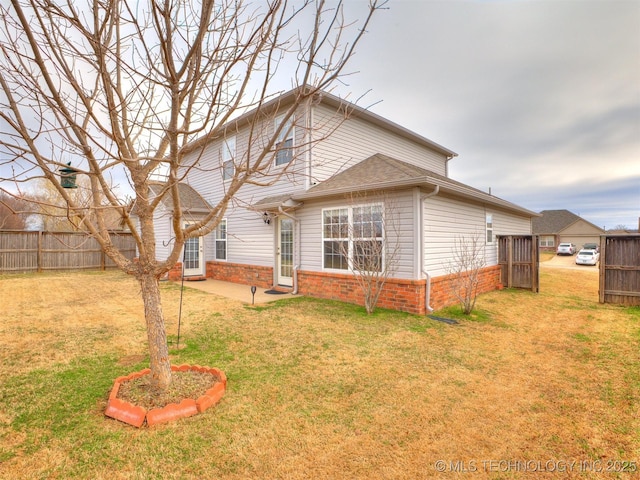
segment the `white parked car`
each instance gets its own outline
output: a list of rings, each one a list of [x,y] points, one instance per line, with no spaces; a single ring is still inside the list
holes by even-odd
[[[578,252],[578,254],[575,259],[575,263],[579,265],[596,265],[599,260],[600,253],[595,250],[591,249],[583,249]]]
[[[572,255],[576,253],[577,249],[575,244],[569,243],[560,243],[557,248],[557,254],[560,255]]]

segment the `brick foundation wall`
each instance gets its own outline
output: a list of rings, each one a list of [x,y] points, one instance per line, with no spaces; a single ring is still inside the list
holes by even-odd
[[[431,287],[430,306],[435,310],[456,304],[458,301],[453,294],[451,290],[451,282],[454,275],[445,275],[432,278],[431,283]],[[483,268],[479,276],[478,294],[486,293],[499,288],[500,278],[500,265]]]
[[[218,280],[248,285],[253,285],[263,288],[271,288],[273,285],[273,268],[260,266],[241,264],[226,262],[208,261],[206,264],[206,277]]]
[[[298,271],[298,293],[312,297],[335,300],[361,305],[364,305],[364,295],[353,275],[347,274],[304,271]],[[421,315],[426,313],[425,297],[426,293],[426,280],[388,279],[380,296],[377,306]],[[273,284],[273,268],[225,262],[208,261],[206,265],[206,277],[218,280],[248,285],[255,285],[261,288],[271,288]],[[430,306],[436,310],[458,303],[451,291],[450,285],[453,275],[432,277],[431,284]],[[499,288],[500,278],[500,266],[485,267],[480,273],[480,281],[477,294],[485,293]],[[169,280],[180,281],[183,266],[179,261],[169,273]]]
[[[300,294],[314,297],[335,300],[362,305],[364,304],[364,295],[354,276],[349,274],[342,274],[318,272],[298,271],[298,290]],[[419,314],[425,313],[425,280],[414,280],[388,279],[376,305],[382,308],[387,308]]]
[[[364,304],[364,296],[353,275],[329,273],[300,271],[298,275],[298,290],[300,294],[321,298],[336,300],[362,305]],[[398,310],[416,314],[426,314],[425,298],[426,292],[426,280],[412,280],[388,279],[379,298],[378,307]],[[450,283],[453,276],[447,275],[432,278],[431,285],[430,306],[436,310],[459,303],[451,291]],[[478,288],[478,294],[489,292],[498,288],[500,280],[500,266],[485,267],[480,273],[480,280]]]
[[[167,276],[168,280],[173,281],[180,281],[182,276],[182,262],[177,262],[174,266],[167,274]]]

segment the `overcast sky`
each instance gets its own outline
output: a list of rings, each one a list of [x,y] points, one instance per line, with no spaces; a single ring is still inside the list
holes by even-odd
[[[537,212],[546,209],[568,209],[600,227],[612,228],[618,225],[637,228],[640,215],[640,0],[389,0],[387,10],[377,13],[350,66],[356,73],[334,92],[352,100],[369,91],[358,104],[458,153],[450,163],[450,177]],[[355,18],[367,8],[368,0],[345,0],[348,18]]]
[[[458,153],[450,163],[451,177],[537,212],[546,209],[568,209],[600,227],[612,228],[621,224],[637,229],[640,215],[640,0],[413,0],[391,0],[386,11],[378,13],[351,66],[360,72],[335,93],[358,95],[371,90],[359,104],[364,107],[377,102],[371,110]],[[362,1],[351,0],[348,8],[363,7]]]

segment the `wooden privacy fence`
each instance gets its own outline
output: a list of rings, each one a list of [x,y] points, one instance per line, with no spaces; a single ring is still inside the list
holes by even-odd
[[[0,273],[21,272],[37,272],[51,270],[104,269],[116,267],[115,263],[103,252],[98,242],[86,233],[80,232],[7,231],[0,231]],[[134,237],[129,232],[112,232],[111,241],[127,258],[132,259],[136,254],[136,247]]]
[[[640,235],[602,235],[600,241],[599,291],[599,303],[610,303],[634,306],[640,304]]]
[[[505,287],[512,288],[520,288],[529,289],[535,292],[539,292],[539,267],[538,236],[534,235],[498,235],[498,261],[501,271],[501,282]]]

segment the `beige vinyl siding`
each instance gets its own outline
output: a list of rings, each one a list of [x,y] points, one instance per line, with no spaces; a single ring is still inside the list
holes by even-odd
[[[527,217],[523,217],[499,211],[493,211],[494,229],[494,235],[524,235],[531,234],[531,219]]]
[[[321,202],[306,202],[303,208],[295,212],[296,218],[300,221],[301,237],[299,242],[302,262],[300,266],[301,270],[324,272],[323,263],[322,210],[329,208],[351,207],[362,204],[385,203],[385,240],[390,247],[397,246],[398,250],[393,265],[394,271],[391,277],[413,279],[414,225],[411,207],[412,197],[410,190],[387,195],[386,197],[374,197],[354,199],[339,198]]]
[[[172,227],[172,216],[170,212],[161,205],[156,210],[154,214],[154,228],[156,239],[156,259],[165,260],[169,255],[173,246],[173,240],[175,236]]]
[[[376,153],[381,153],[393,158],[430,170],[442,175],[446,175],[446,156],[418,143],[412,142],[395,133],[390,132],[356,117],[344,121],[332,134],[328,139],[313,146],[312,150],[311,177],[313,182],[322,182],[337,172],[346,169]],[[340,119],[337,114],[325,105],[315,106],[313,112],[313,123],[316,127],[312,133],[314,138],[320,138],[338,125]]]
[[[307,168],[309,155],[313,155],[315,164],[314,173],[320,172],[323,179],[376,153],[384,153],[392,157],[444,174],[446,169],[446,157],[425,146],[416,143],[357,118],[348,119],[328,138],[308,149],[305,143],[309,140],[305,126],[310,117],[305,112],[296,116],[295,139],[296,153],[293,166],[288,173],[268,187],[246,185],[241,188],[227,211],[228,233],[227,262],[261,265],[274,265],[275,219],[270,226],[263,223],[259,212],[248,210],[249,206],[266,197],[301,191],[310,185]],[[227,182],[222,181],[222,139],[210,143],[202,152],[194,152],[185,181],[197,191],[212,205],[216,205],[222,197]],[[322,208],[349,204],[345,199],[319,203],[307,202],[303,208],[293,213],[301,219],[301,268],[322,272]],[[400,250],[397,261],[397,273],[393,275],[402,278],[413,278],[415,269],[413,257],[415,236],[411,194],[407,191],[398,197],[400,218],[398,235]],[[325,106],[316,106],[313,112],[313,121],[317,128],[310,132],[312,143],[330,132],[345,119],[330,108]],[[245,128],[234,132],[237,156],[245,155],[250,130]],[[213,259],[215,245],[212,234],[205,237],[205,259]],[[273,126],[273,118],[268,118],[263,126],[268,132]],[[272,164],[271,173],[279,172],[279,168]]]
[[[597,227],[581,219],[580,219],[566,228],[560,232],[562,236],[566,235],[591,236],[598,236],[604,234],[604,230]]]
[[[305,173],[306,148],[303,144],[305,132],[303,116],[298,116],[300,126],[296,126],[294,131],[296,152],[292,165],[287,174],[278,179],[274,184],[267,187],[247,184],[242,187],[229,205],[225,217],[227,221],[227,262],[265,266],[273,266],[274,260],[275,219],[269,226],[263,222],[261,213],[247,208],[266,196],[278,195],[303,190],[306,184],[304,174],[293,175],[295,171]],[[222,180],[222,140],[210,143],[202,153],[192,155],[196,165],[189,171],[185,181],[201,194],[208,203],[214,206],[220,201],[228,184]],[[246,154],[250,130],[246,128],[236,132],[236,152],[239,157]],[[210,260],[215,259],[215,243],[213,233],[205,236],[205,259]],[[276,175],[283,172],[284,166],[275,166],[273,158],[270,163],[270,173]],[[257,139],[253,148],[256,152],[262,139]],[[273,124],[272,118],[265,123]]]
[[[227,223],[227,262],[265,266],[272,266],[273,262],[275,226],[275,220],[269,224],[265,224],[261,215],[257,212],[238,207],[228,209],[225,215]],[[215,234],[211,233],[205,237],[205,260],[215,260]]]
[[[302,111],[296,118],[296,124],[294,128],[294,137],[295,155],[291,165],[285,170],[285,166],[275,166],[275,157],[269,159],[267,173],[269,177],[256,177],[256,181],[275,182],[267,187],[247,184],[242,187],[236,196],[235,203],[241,205],[251,204],[265,197],[303,190],[306,186],[306,164],[308,149],[305,138],[306,132],[306,117]],[[194,152],[186,163],[191,166],[184,181],[201,194],[206,201],[213,205],[217,204],[223,196],[229,182],[222,179],[222,151],[223,139],[211,142],[202,152]],[[234,133],[236,140],[236,162],[242,162],[246,157],[250,135],[252,139],[251,151],[255,154],[261,153],[265,139],[259,135],[260,128],[264,128],[267,133],[273,132],[274,117],[268,117],[261,126],[255,128],[253,134],[247,126]]]
[[[435,196],[425,200],[423,214],[425,252],[424,265],[426,271],[433,276],[445,275],[452,258],[456,239],[478,237],[482,243],[486,266],[497,265],[497,244],[495,240],[496,235],[519,234],[531,234],[531,228],[530,219],[480,205],[466,203],[459,200],[442,196]],[[486,214],[492,214],[494,240],[491,244],[486,243]]]

